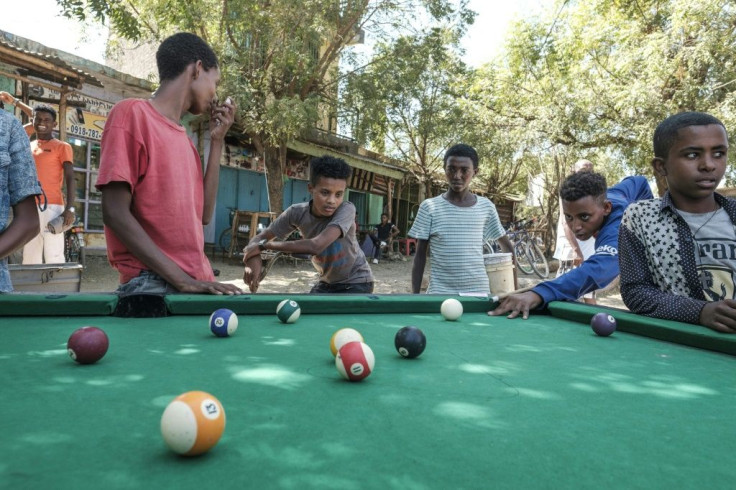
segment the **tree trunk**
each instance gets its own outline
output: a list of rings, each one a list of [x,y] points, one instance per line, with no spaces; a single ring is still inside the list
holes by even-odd
[[[270,211],[275,212],[280,214],[283,210],[284,194],[284,170],[286,162],[286,144],[282,143],[281,145],[277,146],[266,145],[264,148],[266,175],[270,207]]]

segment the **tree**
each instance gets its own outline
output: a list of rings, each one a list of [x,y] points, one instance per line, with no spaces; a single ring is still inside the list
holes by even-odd
[[[687,0],[561,0],[544,16],[517,22],[509,32],[504,53],[478,74],[477,86],[488,88],[482,97],[475,97],[476,119],[483,120],[486,127],[506,130],[496,151],[505,157],[521,160],[524,168],[520,175],[548,175],[547,196],[538,212],[551,216],[556,205],[558,185],[551,185],[569,173],[571,164],[579,158],[589,158],[614,184],[624,175],[649,172],[652,150],[651,136],[656,125],[668,115],[685,110],[706,111],[718,116],[730,128],[736,120],[736,97],[732,94],[736,83],[736,65],[733,61],[732,48],[736,42],[736,9],[722,0],[691,1]],[[733,182],[734,174],[730,169],[726,180]]]
[[[442,157],[448,146],[456,141],[463,120],[458,103],[458,81],[465,77],[467,71],[456,50],[458,42],[458,30],[437,27],[420,34],[400,37],[392,42],[380,45],[376,48],[375,61],[365,70],[348,77],[342,99],[343,117],[353,136],[360,144],[370,144],[372,148],[406,162],[408,171],[424,186],[428,196],[431,192],[432,183],[443,166]]]
[[[332,0],[132,0],[109,2],[98,0],[57,0],[65,15],[82,20],[91,17],[110,24],[111,29],[123,38],[140,41],[159,41],[174,32],[184,30],[196,33],[211,44],[220,58],[223,75],[222,91],[234,97],[239,107],[238,123],[260,154],[264,155],[267,170],[270,200],[274,211],[279,211],[283,200],[283,170],[288,142],[309,128],[319,125],[328,130],[334,129],[336,110],[337,88],[340,78],[338,59],[344,54],[358,58],[349,48],[357,36],[367,31],[379,40],[413,28],[412,20],[440,19],[458,15],[466,18],[471,15],[465,7],[466,0]]]

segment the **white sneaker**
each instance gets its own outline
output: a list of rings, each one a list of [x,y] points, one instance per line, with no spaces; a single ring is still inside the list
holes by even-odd
[[[374,258],[372,261],[373,264],[377,264],[379,263],[378,259]]]
[[[383,247],[387,246],[387,243],[385,241],[381,241],[380,244],[381,247]]]

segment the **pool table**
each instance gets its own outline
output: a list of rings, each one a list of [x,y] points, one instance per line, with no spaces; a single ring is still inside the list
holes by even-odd
[[[443,295],[288,295],[303,307],[297,324],[280,324],[274,310],[284,295],[247,295],[236,297],[180,295],[163,297],[166,316],[143,318],[117,317],[119,298],[111,295],[18,295],[0,295],[0,377],[2,381],[0,467],[0,488],[37,489],[202,488],[349,489],[592,488],[734,488],[736,476],[736,338],[694,326],[644,318],[624,312],[572,303],[552,303],[547,314],[534,315],[528,320],[487,317],[488,299],[458,296],[466,311],[457,322],[444,321],[439,312]],[[228,419],[222,440],[208,453],[190,459],[168,451],[158,430],[163,410],[174,397],[191,389],[209,392],[222,402]],[[374,372],[362,382],[347,382],[338,375],[328,344],[333,331],[348,326],[360,330],[377,357]],[[93,365],[75,364],[66,353],[66,340],[75,328],[91,324],[106,330],[111,346],[104,359]],[[427,336],[427,349],[416,359],[402,359],[393,347],[395,331],[405,325],[419,326]],[[217,338],[208,331],[208,314],[224,306],[239,314],[239,329],[231,338]],[[611,337],[597,337],[587,323],[597,311],[611,311],[620,327]]]

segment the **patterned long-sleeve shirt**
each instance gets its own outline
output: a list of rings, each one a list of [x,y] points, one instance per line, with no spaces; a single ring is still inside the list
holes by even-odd
[[[619,251],[621,275],[620,289],[623,301],[632,312],[647,316],[698,324],[701,310],[707,303],[697,268],[694,243],[689,225],[678,213],[667,192],[663,198],[633,203],[626,211],[622,220],[619,236]],[[736,224],[736,201],[715,193],[715,200],[727,213],[732,222]]]
[[[12,114],[0,109],[0,233],[4,232],[8,224],[9,209],[31,195],[37,195],[42,192],[38,181],[35,164],[31,154],[29,140],[21,124]],[[12,291],[12,287],[6,258],[0,259],[0,293]]]

